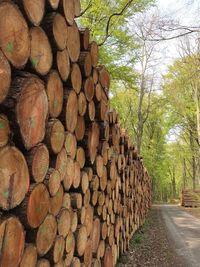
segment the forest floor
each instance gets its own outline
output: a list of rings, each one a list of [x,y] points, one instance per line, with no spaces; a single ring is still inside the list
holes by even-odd
[[[133,238],[130,243],[130,248],[129,252],[121,257],[116,267],[178,267],[185,267],[183,260],[180,256],[178,256],[173,248],[172,241],[168,238],[164,220],[162,217],[161,211],[158,206],[153,206],[147,217],[145,224],[136,232]]]

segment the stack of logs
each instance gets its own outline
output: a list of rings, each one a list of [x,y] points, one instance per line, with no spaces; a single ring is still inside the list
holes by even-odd
[[[111,267],[115,265],[119,256],[128,249],[130,239],[139,226],[143,223],[151,202],[151,180],[125,130],[120,128],[118,115],[114,110],[110,112],[108,95],[110,82],[109,74],[104,66],[98,66],[98,46],[94,41],[90,43],[90,34],[88,29],[78,29],[75,18],[80,16],[80,0],[10,0],[0,2],[0,170],[0,267],[29,267],[98,266]]]

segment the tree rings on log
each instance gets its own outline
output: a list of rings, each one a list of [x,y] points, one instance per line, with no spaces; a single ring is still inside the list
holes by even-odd
[[[45,18],[43,23],[43,27],[47,34],[52,47],[53,51],[59,50],[63,50],[66,48],[67,38],[67,26],[65,18],[60,14],[55,12],[48,14]]]
[[[51,168],[50,168],[48,172],[45,180],[45,184],[47,184],[49,191],[49,192],[51,196],[55,196],[58,191],[60,187],[61,181],[60,174],[58,170]]]
[[[81,7],[80,0],[74,0],[75,8],[75,16],[78,17],[80,16],[81,12]]]
[[[83,256],[84,254],[87,243],[87,231],[85,226],[80,226],[80,227],[77,232],[76,235],[76,249],[79,256]]]
[[[28,201],[25,201],[22,205],[25,209],[27,220],[28,225],[32,228],[36,228],[40,226],[47,214],[49,209],[49,194],[47,189],[45,185],[43,184],[35,184],[37,185],[32,185],[32,187],[29,194]]]
[[[8,93],[11,81],[11,68],[9,63],[4,55],[0,49],[0,86],[0,103],[2,103],[6,97]]]
[[[43,223],[40,226],[37,233],[36,242],[36,246],[38,254],[41,256],[45,255],[49,250],[53,244],[54,240],[56,236],[57,228],[57,224],[56,220],[54,216],[50,214],[48,214],[45,219]]]
[[[98,62],[98,56],[99,58],[98,51],[98,46],[96,42],[94,41],[89,45],[90,55],[91,53],[92,66],[95,67],[97,66]]]
[[[35,267],[37,262],[37,251],[35,245],[31,244],[28,244],[25,248],[22,258],[20,265],[20,267],[27,267],[27,266],[31,267]]]
[[[71,85],[74,90],[77,94],[80,92],[82,83],[82,77],[80,69],[78,64],[75,63],[73,64],[72,65],[70,78],[71,80]]]
[[[41,27],[34,27],[30,29],[31,43],[31,48],[30,59],[33,69],[35,69],[37,73],[42,74],[40,75],[45,75],[49,72],[52,65],[53,59],[51,48],[47,35]]]
[[[110,247],[107,247],[105,251],[105,253],[103,261],[103,267],[113,267],[113,258],[112,251]]]
[[[4,220],[0,225],[0,245],[1,243],[0,250],[0,266],[4,267],[18,267],[23,253],[24,248],[25,236],[23,227],[20,222],[16,217],[11,217],[9,218]]]
[[[84,116],[86,112],[87,108],[87,101],[84,93],[82,92],[81,91],[78,97],[78,111],[80,116]]]
[[[46,137],[45,137],[49,148],[52,153],[54,154],[58,154],[61,150],[63,146],[65,140],[65,136],[64,127],[62,123],[57,119],[53,119],[48,122],[46,133]]]
[[[58,8],[60,0],[47,0],[47,2],[52,9],[55,10]]]
[[[23,0],[23,6],[27,16],[31,23],[35,26],[39,26],[43,18],[45,10],[45,0]]]
[[[19,125],[21,134],[24,144],[25,148],[29,150],[31,148],[35,146],[43,140],[45,133],[45,126],[47,118],[48,112],[48,101],[43,82],[39,79],[33,76],[28,78],[22,79],[20,78],[14,81],[13,87],[17,87],[21,89],[20,94],[17,101],[16,111],[17,117],[17,121]],[[16,88],[12,88],[13,90]]]
[[[14,147],[7,146],[0,149],[0,173],[1,177],[0,182],[0,207],[5,210],[8,210],[13,208],[20,204],[25,197],[26,193],[28,192],[29,184],[29,174],[27,164],[22,153],[18,149]]]
[[[67,171],[67,161],[68,159],[67,154],[65,148],[62,148],[62,149],[57,156],[56,161],[56,169],[60,172],[60,176],[62,182],[63,181]]]
[[[49,113],[52,118],[55,118],[59,116],[62,110],[63,104],[63,84],[57,72],[58,71],[53,71],[49,74],[47,84],[47,94],[49,106]]]
[[[66,126],[67,130],[72,133],[74,132],[77,124],[78,112],[78,101],[76,93],[72,90],[69,92],[66,102],[67,100],[66,107],[66,116],[65,114]]]
[[[16,68],[22,68],[26,63],[29,57],[30,53],[30,39],[29,35],[28,26],[17,6],[10,1],[4,1],[0,3],[0,47],[7,58]]]
[[[85,121],[83,116],[78,116],[77,123],[75,131],[75,133],[77,141],[79,141],[83,140],[85,132]]]
[[[72,62],[74,62],[78,61],[79,56],[80,52],[80,37],[78,28],[76,24],[74,22],[73,26],[68,27],[68,35],[67,44],[67,48],[69,55],[70,58]]]
[[[42,259],[38,260],[36,267],[50,267],[50,262],[46,259]]]
[[[8,119],[4,114],[0,114],[0,147],[2,147],[6,145],[8,143],[10,134],[11,132],[10,133],[10,128]]]
[[[29,169],[31,174],[31,178],[37,183],[42,182],[44,179],[47,173],[49,166],[49,152],[45,144],[40,144],[30,150],[26,156],[27,161]]]
[[[75,7],[74,0],[62,0],[60,1],[61,3],[61,9],[63,10],[66,20],[69,25],[73,25],[74,21],[75,13]]]
[[[55,216],[57,216],[61,209],[63,202],[63,198],[64,192],[62,184],[61,184],[59,189],[55,196],[50,198],[50,201],[49,212]]]
[[[77,141],[75,135],[69,132],[67,132],[66,135],[65,141],[64,145],[68,156],[69,155],[73,160],[75,158],[77,149]]]
[[[97,148],[99,144],[99,127],[97,123],[95,122],[93,122],[89,130],[88,139],[88,148],[90,160],[92,164],[94,163],[97,151]]]
[[[70,211],[67,209],[62,209],[59,214],[58,217],[58,231],[59,235],[63,236],[65,239],[66,237],[69,232],[71,225],[71,220]]]
[[[57,54],[56,59],[57,63],[57,67],[61,77],[64,82],[67,81],[70,71],[70,61],[68,52],[65,48],[63,51],[58,51]]]
[[[92,77],[87,78],[84,82],[84,88],[85,96],[88,101],[91,101],[93,99],[94,95],[94,82]]]

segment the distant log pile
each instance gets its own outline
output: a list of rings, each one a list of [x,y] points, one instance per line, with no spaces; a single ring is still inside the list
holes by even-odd
[[[188,190],[184,189],[182,192],[181,201],[181,205],[185,207],[190,207],[195,208],[200,207],[200,190],[193,190],[195,191],[191,190],[187,189]]]
[[[31,267],[98,266],[111,267],[115,265],[119,256],[127,250],[133,234],[143,222],[151,203],[151,180],[125,130],[120,128],[118,115],[115,110],[110,110],[108,97],[110,78],[105,66],[98,66],[98,46],[94,41],[90,41],[89,29],[78,29],[74,18],[80,16],[80,0],[14,0],[12,1],[0,1],[0,174],[0,267]]]

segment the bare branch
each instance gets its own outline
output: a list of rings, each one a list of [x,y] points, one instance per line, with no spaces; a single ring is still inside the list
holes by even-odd
[[[83,16],[92,6],[92,0],[90,0],[89,4],[88,5],[85,9],[85,10],[82,11],[78,17],[77,15],[77,18]]]

